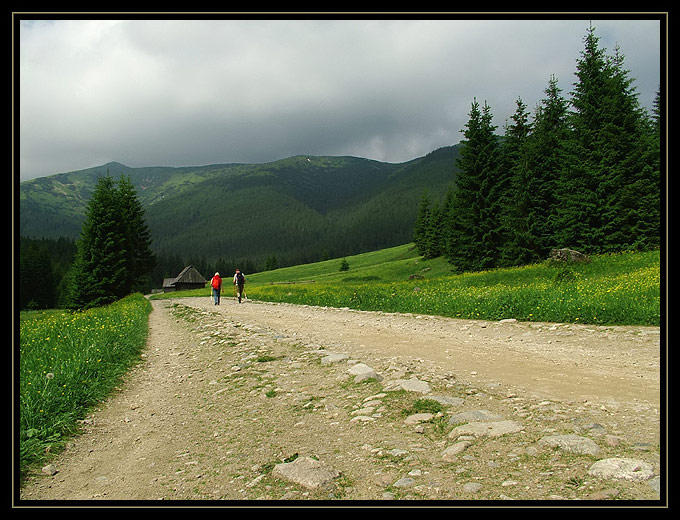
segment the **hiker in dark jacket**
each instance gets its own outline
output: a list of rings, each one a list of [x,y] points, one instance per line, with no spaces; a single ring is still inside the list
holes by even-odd
[[[242,296],[245,283],[245,277],[237,267],[233,280],[233,283],[238,293],[238,302],[241,303]]]

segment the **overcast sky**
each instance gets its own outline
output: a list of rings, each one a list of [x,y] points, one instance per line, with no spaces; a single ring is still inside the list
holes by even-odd
[[[489,103],[499,134],[520,96],[532,113],[554,73],[566,98],[570,96],[590,17],[601,45],[611,55],[618,43],[643,106],[650,108],[660,83],[660,20],[629,19],[607,20],[586,16],[570,20],[464,19],[417,19],[410,15],[410,19],[235,20],[221,19],[195,20],[22,20],[18,34],[19,54],[19,150],[20,180],[97,166],[113,160],[129,166],[192,166],[219,163],[261,163],[296,155],[349,155],[397,163],[425,155],[440,147],[460,143],[473,99]]]

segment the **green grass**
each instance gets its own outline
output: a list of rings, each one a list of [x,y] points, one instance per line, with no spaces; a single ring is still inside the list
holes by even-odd
[[[83,419],[91,408],[110,394],[130,367],[139,362],[141,350],[147,337],[150,302],[137,293],[110,305],[82,312],[52,311],[20,313],[19,390],[19,445],[21,474],[25,475],[31,466],[46,461],[46,452],[57,452],[66,438],[78,431],[78,420]]]
[[[658,326],[660,322],[660,251],[595,256],[590,263],[565,265],[548,261],[521,267],[455,275],[446,260],[441,258],[424,261],[408,243],[399,247],[348,257],[349,271],[340,271],[340,259],[258,273],[249,276],[245,291],[250,299],[268,301],[391,312],[426,314],[468,319],[498,320],[512,318],[522,321],[560,322],[609,325],[641,325]],[[181,296],[208,296],[208,290],[183,292]],[[165,297],[179,297],[179,293],[171,293]],[[228,288],[224,296],[230,296]]]

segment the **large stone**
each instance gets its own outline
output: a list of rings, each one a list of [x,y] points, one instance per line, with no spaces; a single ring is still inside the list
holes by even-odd
[[[552,249],[550,252],[550,259],[553,260],[563,262],[589,262],[590,258],[586,255],[578,251],[566,248],[560,249]]]
[[[452,461],[456,460],[458,455],[467,449],[472,443],[469,441],[459,441],[448,447],[442,452],[442,458],[447,461]]]
[[[475,437],[498,437],[509,434],[521,432],[522,427],[519,423],[509,420],[503,421],[481,422],[472,422],[454,428],[449,434],[449,438],[457,438],[463,435],[471,435]]]
[[[321,363],[325,365],[339,362],[347,359],[350,357],[346,354],[338,353],[332,353],[330,352],[321,359]]]
[[[415,480],[413,478],[409,477],[404,477],[393,483],[394,487],[403,488],[412,486],[415,484]]]
[[[56,468],[53,464],[48,464],[42,468],[42,472],[47,474],[50,475],[54,475],[58,472]]]
[[[611,458],[598,461],[591,466],[588,473],[593,476],[605,479],[625,480],[632,481],[642,481],[651,479],[654,475],[653,467],[648,463],[636,459],[622,458]]]
[[[600,448],[595,442],[590,439],[576,435],[571,434],[567,435],[556,435],[545,437],[539,441],[540,444],[558,448],[571,453],[590,455],[596,456],[600,452]]]
[[[444,406],[449,407],[456,407],[461,406],[464,402],[463,398],[444,396],[428,396],[428,398],[437,402]]]
[[[503,417],[487,410],[481,409],[479,410],[475,410],[459,413],[452,416],[449,420],[449,424],[458,424],[468,422],[479,422],[498,421],[503,419]]]
[[[386,386],[386,390],[397,390],[402,389],[408,391],[415,392],[423,394],[427,394],[431,393],[431,389],[428,383],[420,380],[415,377],[411,377],[413,378],[407,380],[401,379],[396,380],[392,381]]]
[[[380,381],[384,378],[376,373],[374,369],[363,363],[357,363],[351,367],[348,371],[351,374],[355,376],[354,381],[357,383],[370,379],[377,379],[375,380]]]
[[[466,483],[463,487],[463,491],[467,493],[476,493],[482,490],[483,488],[482,484],[474,482],[469,482],[471,483]]]
[[[407,425],[414,425],[419,424],[423,422],[427,422],[433,419],[434,415],[431,413],[416,413],[418,414],[413,414],[407,417],[403,422]]]
[[[325,485],[340,476],[340,472],[328,465],[320,461],[307,457],[300,457],[292,462],[275,465],[272,475],[301,485],[309,489],[315,489]]]

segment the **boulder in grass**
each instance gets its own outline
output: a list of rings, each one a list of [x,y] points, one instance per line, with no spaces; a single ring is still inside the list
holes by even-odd
[[[560,249],[552,249],[550,253],[550,260],[566,263],[586,262],[584,263],[590,262],[590,258],[586,255],[578,251],[566,248]]]

